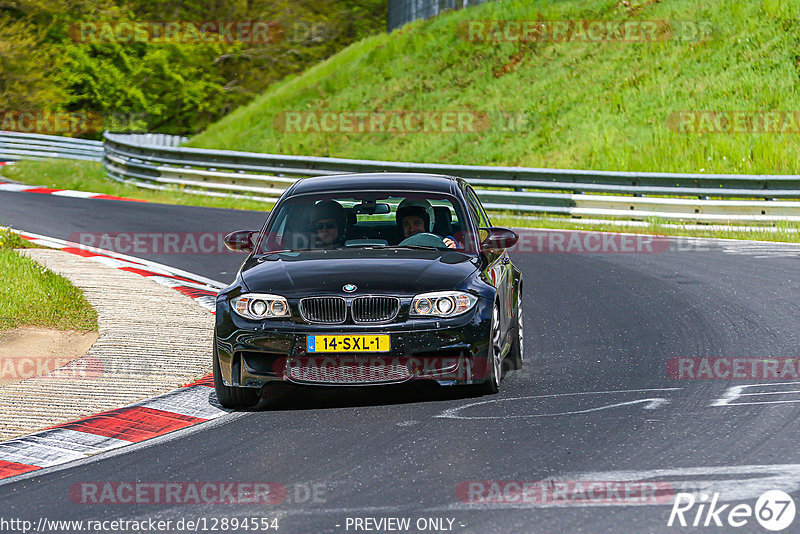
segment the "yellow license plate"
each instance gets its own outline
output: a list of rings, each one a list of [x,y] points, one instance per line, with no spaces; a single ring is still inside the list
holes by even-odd
[[[311,353],[332,352],[390,352],[390,335],[382,334],[377,335],[307,335],[307,352]]]

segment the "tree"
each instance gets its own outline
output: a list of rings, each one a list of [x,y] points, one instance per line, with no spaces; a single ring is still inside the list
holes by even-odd
[[[386,0],[169,0],[161,3],[144,0],[77,0],[67,4],[54,0],[9,0],[0,6],[0,108],[101,113],[112,130],[136,129],[172,133],[194,134],[286,76],[301,71],[330,56],[356,40],[384,29]],[[254,21],[271,23],[268,41],[247,39],[217,42],[138,42],[90,42],[76,30],[80,24],[108,29],[127,21],[150,22]]]

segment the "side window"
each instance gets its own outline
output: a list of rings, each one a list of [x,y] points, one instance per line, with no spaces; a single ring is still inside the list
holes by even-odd
[[[274,231],[275,237],[276,242],[281,244],[283,243],[283,239],[285,232],[285,226],[287,218],[284,215],[276,226]]]
[[[283,241],[285,230],[286,218],[286,210],[284,209],[276,215],[276,220],[272,222],[271,227],[264,237],[261,244],[261,252],[263,253],[272,250],[284,248]]]
[[[492,224],[487,212],[486,212],[483,207],[479,202],[479,208],[481,212],[483,215],[483,217],[486,222],[487,227],[493,227],[493,224]]]
[[[477,196],[471,187],[467,187],[466,189],[469,208],[479,227],[491,227],[491,224],[480,203],[477,198]]]
[[[480,213],[479,209],[475,203],[474,199],[469,190],[465,190],[465,194],[467,201],[468,208],[470,213],[471,219],[475,222],[476,226],[480,226]]]

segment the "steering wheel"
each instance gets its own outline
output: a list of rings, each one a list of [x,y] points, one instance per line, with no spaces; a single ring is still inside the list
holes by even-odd
[[[401,241],[397,246],[408,245],[438,247],[443,247],[447,248],[447,246],[444,242],[443,238],[436,234],[424,232],[421,232],[413,235]]]

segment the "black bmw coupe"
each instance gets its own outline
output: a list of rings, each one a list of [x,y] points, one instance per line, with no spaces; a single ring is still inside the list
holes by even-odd
[[[224,239],[229,249],[249,252],[233,283],[217,296],[213,366],[214,384],[219,402],[230,408],[256,405],[263,385],[274,382],[327,386],[387,385],[419,380],[473,387],[488,395],[497,392],[505,371],[521,367],[523,359],[522,277],[505,250],[515,244],[518,236],[511,230],[493,227],[474,190],[461,178],[435,175],[387,173],[328,176],[300,179],[281,196],[260,231],[238,230]]]

